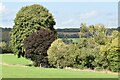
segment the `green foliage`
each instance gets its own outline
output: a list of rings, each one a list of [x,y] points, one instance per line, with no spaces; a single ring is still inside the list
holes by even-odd
[[[50,64],[54,65],[55,67],[59,67],[59,66],[64,68],[65,67],[70,67],[83,69],[90,68],[88,69],[104,70],[108,70],[112,71],[117,72],[120,70],[120,68],[118,68],[120,62],[118,58],[119,47],[118,42],[119,44],[118,32],[117,30],[113,30],[109,32],[109,29],[105,28],[104,25],[98,24],[100,25],[94,25],[88,26],[85,24],[81,24],[80,31],[80,41],[77,43],[72,43],[66,44],[59,39],[54,42],[53,43],[51,47],[50,47],[48,51],[49,55],[48,54]]]
[[[75,48],[78,48],[74,46],[76,45],[70,44],[72,45],[67,45],[60,39],[58,39],[54,41],[48,51],[48,57],[49,63],[53,66],[60,68],[68,67],[72,67],[76,64],[75,61],[76,55],[75,54],[76,52],[74,51],[78,50]]]
[[[64,58],[64,54],[67,52],[66,47],[66,46],[62,40],[60,39],[55,40],[53,43],[52,43],[50,48],[48,50],[48,60],[52,67],[53,66],[57,67],[61,67],[65,66]]]
[[[82,49],[80,49],[82,53],[81,55],[85,54],[85,58],[87,57],[89,58],[89,59],[84,59],[82,62],[84,62],[83,68],[84,67],[90,68],[88,67],[89,65],[93,66],[93,69],[107,69],[113,71],[119,71],[120,69],[118,67],[119,60],[118,59],[118,49],[119,51],[118,44],[118,32],[117,30],[113,30],[111,35],[109,34],[108,29],[105,28],[104,25],[98,24],[100,25],[95,25],[89,26],[89,27],[84,24],[83,23],[81,27],[80,38],[81,40],[79,46]],[[91,55],[93,55],[93,60],[91,60],[90,57],[92,56],[86,56],[90,54],[89,53],[91,53]],[[90,60],[92,61],[92,63],[88,61]],[[83,55],[82,58],[84,58]],[[90,63],[88,64],[85,63]]]
[[[79,47],[80,52],[77,57],[77,63],[79,66],[79,68],[87,68],[94,69],[96,65],[95,63],[95,59],[97,56],[99,51],[99,47],[97,43],[95,42],[94,38],[86,38],[88,39],[84,38],[81,38],[79,44],[76,45]]]
[[[2,50],[2,54],[5,53],[12,53],[11,47],[9,43],[5,42],[0,42],[0,49]]]
[[[22,54],[23,57],[25,53],[25,50],[23,46],[23,43],[24,39],[34,32],[35,32],[41,28],[42,27],[49,28],[50,30],[54,30],[53,26],[55,25],[55,22],[53,17],[51,13],[44,7],[40,5],[36,4],[30,6],[28,6],[21,8],[21,9],[17,14],[15,19],[14,22],[13,30],[11,32],[11,42],[14,53],[18,55],[19,58]]]
[[[119,56],[118,51],[119,50],[118,43],[118,39],[117,35],[115,39],[115,37],[112,33],[113,40],[112,38],[112,41],[107,43],[106,45],[102,45],[100,51],[100,52],[102,55],[103,57],[104,55],[104,60],[102,57],[103,61],[106,61],[106,63],[103,64],[103,68],[104,66],[104,64],[108,64],[106,66],[106,68],[112,71],[115,71],[116,72],[120,70],[119,67],[119,63],[118,54]]]
[[[3,42],[7,42],[7,44],[10,40],[10,34],[11,28],[2,28],[2,40]]]
[[[6,44],[5,42],[0,42],[0,47],[3,48],[7,45]]]

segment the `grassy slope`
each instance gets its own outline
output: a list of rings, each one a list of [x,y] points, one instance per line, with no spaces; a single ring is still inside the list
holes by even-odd
[[[3,72],[2,75],[4,78],[117,78],[117,75],[108,74],[93,72],[83,72],[77,71],[67,70],[61,69],[45,68],[40,68],[36,67],[38,68],[32,66],[32,67],[15,66],[14,65],[18,64],[22,65],[26,65],[31,63],[30,61],[22,58],[21,59],[15,58],[17,57],[10,54],[8,55],[4,54],[3,57],[3,62],[14,66],[4,65],[2,65]]]
[[[22,57],[21,58],[17,58],[17,56],[12,54],[3,54],[2,57],[2,62],[6,62],[5,63],[16,65],[14,64],[26,65],[31,64],[31,61],[26,59]],[[0,54],[0,56],[1,56],[1,55]]]

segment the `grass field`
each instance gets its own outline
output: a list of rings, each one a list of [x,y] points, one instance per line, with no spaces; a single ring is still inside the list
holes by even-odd
[[[32,62],[23,58],[18,59],[17,56],[15,56],[11,54],[4,54],[2,55],[0,55],[1,56],[2,56],[2,61],[0,63],[3,63],[1,64],[0,64],[2,67],[2,77],[5,78],[117,78],[118,76],[114,74],[107,74],[103,73],[95,72],[78,71],[63,69],[46,68],[41,68],[30,66],[25,66],[33,63],[30,63]]]
[[[80,40],[80,38],[66,38],[69,40],[73,40],[73,42],[79,42]]]
[[[72,40],[74,43],[75,41],[75,43],[80,41],[80,38],[67,38],[68,40]],[[60,38],[63,39],[65,38]]]

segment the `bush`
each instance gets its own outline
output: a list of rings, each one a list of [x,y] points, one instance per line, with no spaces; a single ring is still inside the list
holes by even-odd
[[[0,42],[0,54],[4,54],[2,53],[4,48],[6,47],[6,43],[4,42]]]
[[[35,64],[35,66],[39,66],[43,67],[48,65],[48,60],[47,55],[48,57],[47,51],[49,47],[50,47],[52,42],[56,39],[56,34],[52,31],[48,29],[41,28],[41,29],[36,32],[35,32],[25,39],[24,43],[25,53],[26,51],[25,56],[25,57],[32,60]]]
[[[12,53],[12,50],[10,44],[5,42],[0,42],[0,46],[1,54],[8,53]]]
[[[55,40],[53,43],[52,43],[50,48],[48,50],[48,59],[51,66],[58,67],[59,68],[65,66],[64,58],[64,54],[67,52],[66,47],[66,46],[62,40],[60,39]]]
[[[65,40],[63,40],[63,41],[59,39],[52,43],[52,44],[48,51],[48,57],[50,64],[56,67],[68,67],[84,69],[89,68],[89,69],[102,70],[108,70],[116,72],[120,71],[119,64],[120,62],[118,58],[119,58],[119,54],[118,54],[120,50],[119,47],[118,43],[119,43],[118,35],[118,31],[115,30],[111,31],[111,34],[107,34],[109,33],[107,29],[102,25],[99,25],[87,27],[86,25],[82,25],[80,35],[80,42],[76,43],[72,44],[74,43],[64,44]]]
[[[71,44],[72,45],[67,45],[60,39],[58,39],[54,41],[48,51],[48,56],[49,64],[50,62],[51,66],[54,66],[60,68],[69,67],[73,67],[75,64],[76,51],[75,53],[76,49],[77,50],[75,46]]]

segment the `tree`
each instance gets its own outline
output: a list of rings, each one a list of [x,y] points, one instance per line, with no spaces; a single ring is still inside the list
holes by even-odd
[[[51,45],[51,46],[48,50],[48,59],[51,66],[58,67],[59,68],[65,66],[64,58],[64,54],[67,52],[65,43],[60,39],[58,39],[54,41]]]
[[[96,65],[95,64],[95,58],[97,57],[99,50],[99,45],[95,42],[94,38],[80,38],[80,41],[77,45],[79,52],[77,55],[76,60],[78,67],[79,68],[83,69],[86,68],[94,69]]]
[[[26,53],[25,52],[25,57],[32,60],[35,64],[33,65],[37,66],[46,67],[44,66],[48,65],[48,60],[47,55],[48,57],[47,51],[49,47],[50,47],[52,42],[56,39],[56,34],[52,31],[48,29],[44,29],[42,28],[36,32],[33,33],[28,37],[24,40],[24,46]]]
[[[13,30],[11,32],[11,40],[12,48],[14,52],[14,53],[18,55],[18,57],[23,56],[24,58],[25,50],[23,46],[23,42],[25,39],[27,37],[34,32],[35,32],[41,28],[41,27],[48,28],[53,31],[55,32],[54,28],[52,27],[56,24],[55,23],[54,19],[51,13],[44,7],[38,4],[34,4],[34,5],[23,7],[22,8],[17,14],[15,19],[14,22]]]
[[[54,41],[48,51],[48,59],[50,64],[55,67],[60,68],[70,67],[74,67],[75,64],[76,66],[76,60],[75,60],[77,53],[78,49],[76,48],[78,47],[73,44],[69,44],[69,45],[64,43],[61,39],[58,39]]]
[[[104,60],[103,57],[101,60],[103,59],[104,61],[104,64],[102,64],[104,68],[105,67],[110,70],[116,72],[120,70],[119,65],[120,62],[118,58],[119,56],[119,51],[118,53],[119,50],[118,39],[119,41],[118,36],[118,31],[115,30],[113,31],[111,36],[107,36],[110,37],[108,41],[107,39],[107,44],[103,45],[101,45],[100,52],[102,55],[100,56],[104,56]]]

